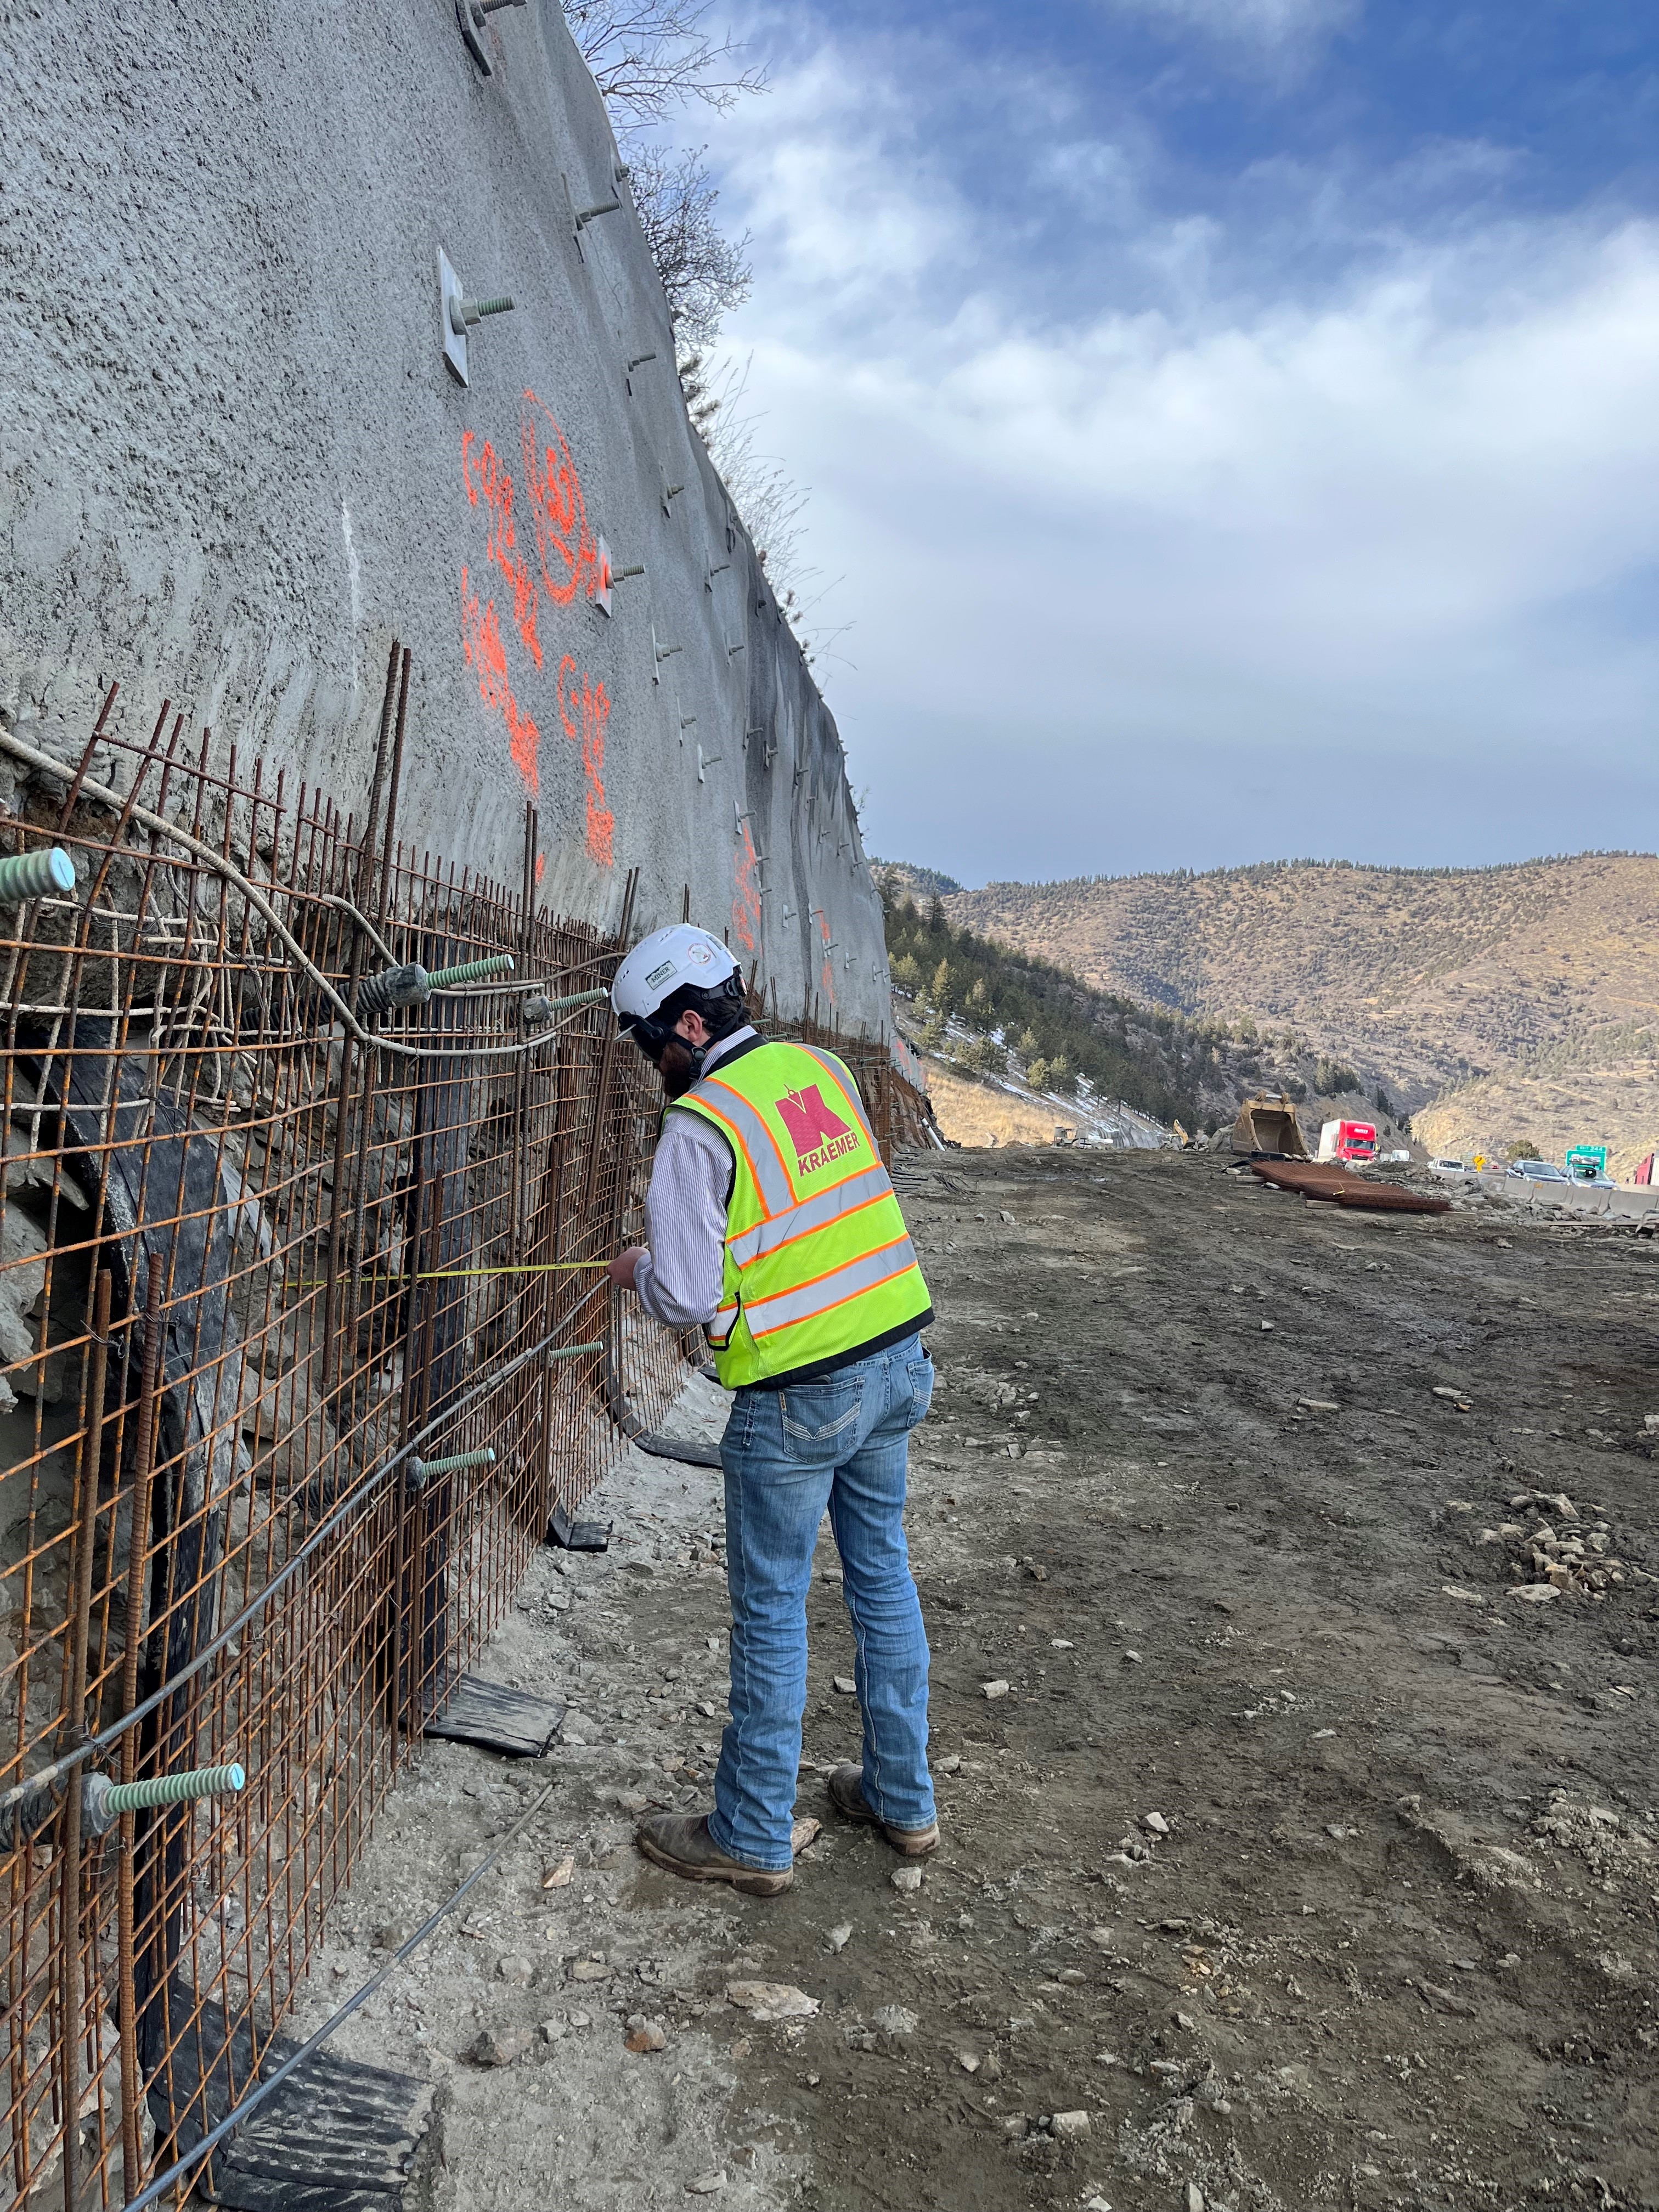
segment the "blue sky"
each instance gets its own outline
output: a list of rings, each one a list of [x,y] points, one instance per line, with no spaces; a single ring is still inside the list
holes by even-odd
[[[725,216],[750,232],[755,295],[727,327],[762,447],[811,489],[803,545],[829,641],[818,666],[866,801],[866,844],[979,883],[1316,854],[1431,865],[1656,842],[1659,678],[1659,9],[1646,0],[1058,0],[1017,8],[792,4],[735,18],[774,86],[723,119],[690,118],[721,179]]]

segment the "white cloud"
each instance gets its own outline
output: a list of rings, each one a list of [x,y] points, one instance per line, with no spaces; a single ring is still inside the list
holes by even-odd
[[[1233,40],[1255,40],[1274,45],[1321,36],[1356,21],[1360,13],[1359,0],[1117,0],[1118,5],[1136,13],[1165,20],[1176,26],[1197,27],[1215,37]]]
[[[810,558],[842,585],[834,613],[854,625],[827,681],[861,781],[872,783],[871,842],[968,872],[1039,873],[1326,849],[1438,859],[1577,842],[1630,842],[1632,789],[1611,768],[1644,775],[1656,655],[1620,593],[1659,553],[1659,225],[1561,221],[1374,244],[1368,264],[1318,296],[1230,297],[1212,270],[1218,226],[1149,215],[1130,167],[1099,164],[1123,229],[1044,262],[1017,215],[994,218],[944,173],[894,75],[823,47],[732,129],[727,185],[757,234],[757,295],[734,329],[773,447],[815,491],[806,520]],[[1156,276],[1159,306],[1128,313],[1112,296],[1125,255]],[[1518,759],[1551,777],[1532,804],[1501,781]],[[1454,761],[1430,810],[1408,780]],[[1155,771],[1169,760],[1205,766],[1170,782]]]

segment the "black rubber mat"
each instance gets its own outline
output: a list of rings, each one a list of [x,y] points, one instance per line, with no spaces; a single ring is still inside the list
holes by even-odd
[[[580,1552],[600,1553],[608,1551],[611,1524],[601,1524],[596,1522],[573,1522],[564,1504],[555,1504],[547,1534],[547,1541],[559,1548]]]
[[[395,2212],[401,2204],[416,2148],[431,2112],[432,2087],[413,2077],[354,2062],[325,2048],[314,2053],[205,2163],[201,2192],[206,2200],[238,2212]],[[147,2093],[159,2150],[170,2157],[187,2150],[254,2087],[249,2033],[245,2021],[227,2038],[220,2008],[209,2003],[196,2026],[181,2035]],[[290,2038],[278,2037],[264,2051],[262,2075],[274,2072],[300,2046]],[[194,2007],[188,1988],[176,1978],[169,1992],[173,2016],[189,2020]]]
[[[456,1683],[441,1711],[426,1722],[425,1735],[473,1744],[511,1757],[531,1758],[544,1756],[564,1717],[565,1708],[526,1692],[468,1674]]]
[[[410,2163],[430,2106],[430,2086],[409,2076],[336,2057],[325,2050],[316,2054],[258,2111],[213,2162],[213,2201],[236,2212],[392,2212],[401,2205]]]

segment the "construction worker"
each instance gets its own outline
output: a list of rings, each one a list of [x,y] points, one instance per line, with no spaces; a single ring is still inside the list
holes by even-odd
[[[827,1509],[842,1560],[863,1722],[863,1765],[836,1766],[828,1779],[832,1804],[848,1818],[874,1824],[896,1851],[915,1857],[933,1850],[939,1837],[927,1759],[928,1650],[903,1530],[908,1432],[927,1415],[934,1372],[919,1333],[933,1318],[927,1290],[849,1070],[827,1050],[761,1038],[749,1020],[738,967],[720,940],[689,923],[656,931],[627,956],[616,975],[611,1002],[623,1030],[659,1070],[667,1101],[646,1206],[647,1242],[611,1262],[611,1277],[667,1327],[705,1328],[722,1383],[736,1393],[722,1444],[728,1584],[732,1610],[730,1707],[708,1814],[653,1814],[636,1838],[645,1856],[678,1875],[772,1897],[793,1881],[792,1837],[806,1683],[806,1599],[817,1531]]]

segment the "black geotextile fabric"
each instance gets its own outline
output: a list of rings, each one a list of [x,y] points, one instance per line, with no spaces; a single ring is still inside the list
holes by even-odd
[[[69,1144],[82,1146],[77,1176],[102,1207],[105,1235],[96,1261],[112,1273],[112,1311],[134,1319],[109,1362],[106,1411],[137,1400],[144,1354],[142,1320],[152,1269],[158,1270],[167,1303],[161,1318],[151,1525],[150,1619],[168,1616],[164,1650],[148,1639],[139,1668],[139,1696],[145,1698],[188,1665],[215,1632],[227,1506],[235,1476],[241,1369],[240,1340],[226,1295],[232,1262],[231,1213],[223,1192],[218,1135],[193,1130],[179,1098],[150,1090],[155,1062],[147,1053],[114,1056],[118,1025],[110,1017],[80,1014],[55,1048],[33,1061],[40,1097],[59,1103]],[[138,1814],[135,1825],[135,1887],[137,1924],[149,1932],[134,1960],[139,2055],[148,2077],[160,2062],[165,2041],[160,2000],[179,1960],[191,1807]],[[195,1765],[200,1685],[185,1685],[141,1727],[141,1764],[170,1769]],[[129,1454],[136,1438],[136,1423],[125,1424]],[[100,1482],[114,1483],[114,1468],[100,1471]]]

